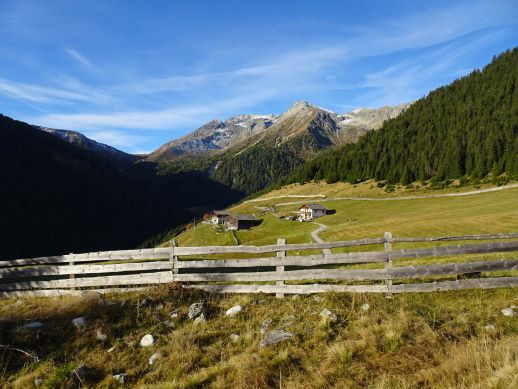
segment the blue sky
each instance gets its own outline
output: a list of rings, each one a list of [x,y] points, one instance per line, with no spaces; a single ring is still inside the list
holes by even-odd
[[[0,112],[17,119],[44,126],[77,130],[94,139],[130,152],[147,152],[170,140],[181,136],[214,118],[224,119],[242,113],[281,113],[296,100],[306,100],[336,112],[346,112],[358,107],[374,107],[396,104],[420,98],[434,89],[487,64],[495,54],[518,45],[518,1],[354,1],[167,1],[46,1],[0,0]]]

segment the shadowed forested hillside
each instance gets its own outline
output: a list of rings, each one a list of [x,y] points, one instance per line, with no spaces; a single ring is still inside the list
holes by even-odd
[[[211,180],[204,174],[197,172],[186,172],[174,174],[157,174],[155,164],[147,162],[129,162],[124,164],[67,142],[28,124],[0,115],[0,258],[4,259],[98,250],[136,247],[149,238],[174,228],[198,215],[200,211],[192,207],[223,207],[240,198],[241,194]]]
[[[447,86],[439,88],[415,103],[403,114],[386,122],[380,130],[364,135],[357,144],[346,145],[339,149],[321,155],[302,166],[283,183],[325,179],[329,182],[346,181],[353,183],[370,178],[396,183],[407,184],[417,180],[441,180],[464,177],[479,179],[490,174],[497,176],[505,172],[509,176],[516,176],[518,172],[518,47],[499,55],[481,71],[477,70]]]

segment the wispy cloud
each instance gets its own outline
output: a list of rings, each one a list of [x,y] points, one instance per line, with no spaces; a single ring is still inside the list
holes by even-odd
[[[433,80],[444,78],[445,80],[454,78],[469,73],[472,69],[461,68],[455,67],[459,60],[470,52],[474,51],[482,44],[490,44],[498,35],[498,31],[494,31],[463,38],[435,47],[409,59],[404,59],[376,72],[366,73],[364,82],[356,87],[368,90],[368,92],[359,95],[357,99],[365,101],[370,100],[372,106],[384,105],[407,101],[420,97],[418,92],[426,85],[432,85]]]
[[[82,48],[89,47],[76,36],[72,44],[60,42],[47,63],[48,67],[37,76],[20,82],[19,73],[2,72],[0,80],[0,94],[25,103],[45,112],[28,114],[21,118],[36,124],[87,131],[96,140],[130,148],[138,141],[146,142],[151,138],[163,139],[166,130],[171,130],[169,137],[179,135],[216,117],[223,119],[231,115],[275,106],[278,112],[296,98],[314,99],[322,96],[326,103],[348,110],[356,105],[373,106],[402,102],[417,98],[436,86],[470,70],[468,62],[459,59],[489,45],[499,29],[518,23],[518,8],[512,7],[512,1],[497,2],[457,2],[452,5],[436,6],[432,4],[422,12],[403,12],[373,23],[362,22],[327,26],[324,20],[314,20],[326,33],[304,34],[304,40],[290,37],[266,42],[248,42],[248,36],[234,36],[235,46],[227,40],[218,45],[215,38],[207,50],[199,50],[188,42],[189,49],[197,53],[192,57],[179,55],[178,62],[163,54],[156,65],[146,63],[148,57],[122,60],[110,52],[82,52]],[[33,19],[40,29],[47,26],[37,23],[48,12],[12,3],[16,12],[0,14],[0,22],[5,21],[11,28],[0,27],[0,32],[20,31],[21,40],[28,38],[23,32]],[[0,43],[1,58],[10,58],[11,48]],[[31,67],[40,70],[37,54]],[[38,34],[32,29],[30,34],[31,40]],[[100,64],[111,64],[111,72]],[[278,32],[272,23],[272,37]],[[54,60],[62,61],[61,67],[55,65]],[[166,45],[152,49],[158,52]],[[141,136],[140,129],[149,135]],[[76,72],[78,67],[85,72]]]
[[[88,71],[98,73],[99,69],[89,60],[83,55],[76,50],[68,48],[64,49],[64,51],[72,58],[83,68]]]
[[[22,83],[15,82],[3,79],[0,79],[0,93],[19,99],[37,103],[47,103],[71,101],[82,101],[87,102],[91,101],[91,98],[82,94],[56,88]]]
[[[199,124],[201,120],[207,120],[216,116],[223,111],[237,107],[245,109],[259,101],[263,101],[270,96],[268,91],[254,93],[252,95],[215,101],[211,103],[185,105],[153,111],[128,111],[91,114],[51,114],[34,117],[30,121],[46,126],[55,126],[66,128],[86,129],[91,128],[97,129],[106,128],[121,128],[139,130],[169,130],[189,125]]]

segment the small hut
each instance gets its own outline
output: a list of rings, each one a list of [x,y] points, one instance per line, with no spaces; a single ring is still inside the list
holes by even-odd
[[[254,215],[235,215],[229,214],[224,220],[224,226],[226,230],[234,230],[247,229],[257,224],[258,220]]]
[[[229,216],[230,214],[230,212],[225,210],[214,210],[211,214],[211,220],[212,224],[216,225],[223,224],[225,218]]]

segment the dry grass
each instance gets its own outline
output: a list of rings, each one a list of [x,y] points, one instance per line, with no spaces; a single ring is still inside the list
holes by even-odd
[[[458,182],[452,182],[451,185],[442,189],[431,190],[430,185],[414,184],[408,188],[400,185],[394,186],[394,192],[386,192],[384,188],[379,188],[374,180],[370,180],[356,184],[352,184],[343,182],[328,184],[323,181],[303,184],[291,184],[270,192],[257,198],[264,199],[274,197],[286,196],[286,198],[279,198],[271,200],[266,200],[262,203],[269,204],[290,201],[289,196],[294,195],[303,195],[308,196],[319,195],[323,195],[330,199],[338,197],[363,197],[380,198],[410,196],[431,195],[446,193],[457,193],[473,191],[473,190],[490,188],[495,185],[489,184],[479,184],[476,188],[472,185],[457,187]],[[512,180],[510,184],[516,183]],[[254,198],[253,203],[257,204]],[[304,199],[299,200],[304,202]]]
[[[499,310],[518,303],[516,290],[509,289],[398,295],[393,299],[372,295],[324,294],[321,300],[313,296],[279,299],[263,295],[205,295],[198,292],[164,287],[153,289],[146,293],[118,294],[103,299],[74,297],[27,299],[17,306],[14,299],[2,300],[0,330],[1,341],[40,355],[41,362],[35,363],[17,352],[0,351],[0,380],[4,388],[25,388],[34,386],[34,379],[41,378],[47,387],[66,388],[80,386],[73,370],[80,365],[86,366],[82,382],[88,387],[116,387],[112,374],[125,372],[129,386],[151,388],[225,388],[229,387],[250,388],[284,388],[358,387],[387,388],[419,388],[452,387],[509,388],[518,385],[518,318],[504,318]],[[292,340],[270,348],[260,348],[260,324],[267,318],[273,318],[272,328],[284,328],[296,334]],[[195,326],[186,317],[188,305],[206,297],[213,311],[207,323]],[[27,320],[39,320],[47,324],[41,332],[13,335],[12,329]],[[142,348],[137,344],[145,333],[153,333],[157,342],[150,348]],[[224,317],[224,311],[237,303],[244,307],[244,313],[234,318]],[[88,326],[81,331],[72,327],[71,319],[81,315],[88,317]],[[323,321],[318,314],[325,307],[339,315],[336,322]],[[176,309],[180,312],[173,330],[161,324]],[[106,343],[98,341],[95,335],[99,329],[110,337]],[[155,351],[162,356],[151,366],[146,362]],[[151,301],[145,308],[139,307],[138,301],[144,297]],[[232,333],[241,335],[235,344],[229,339]],[[483,329],[487,324],[495,325],[495,332]],[[364,303],[371,305],[367,312],[360,308]]]

